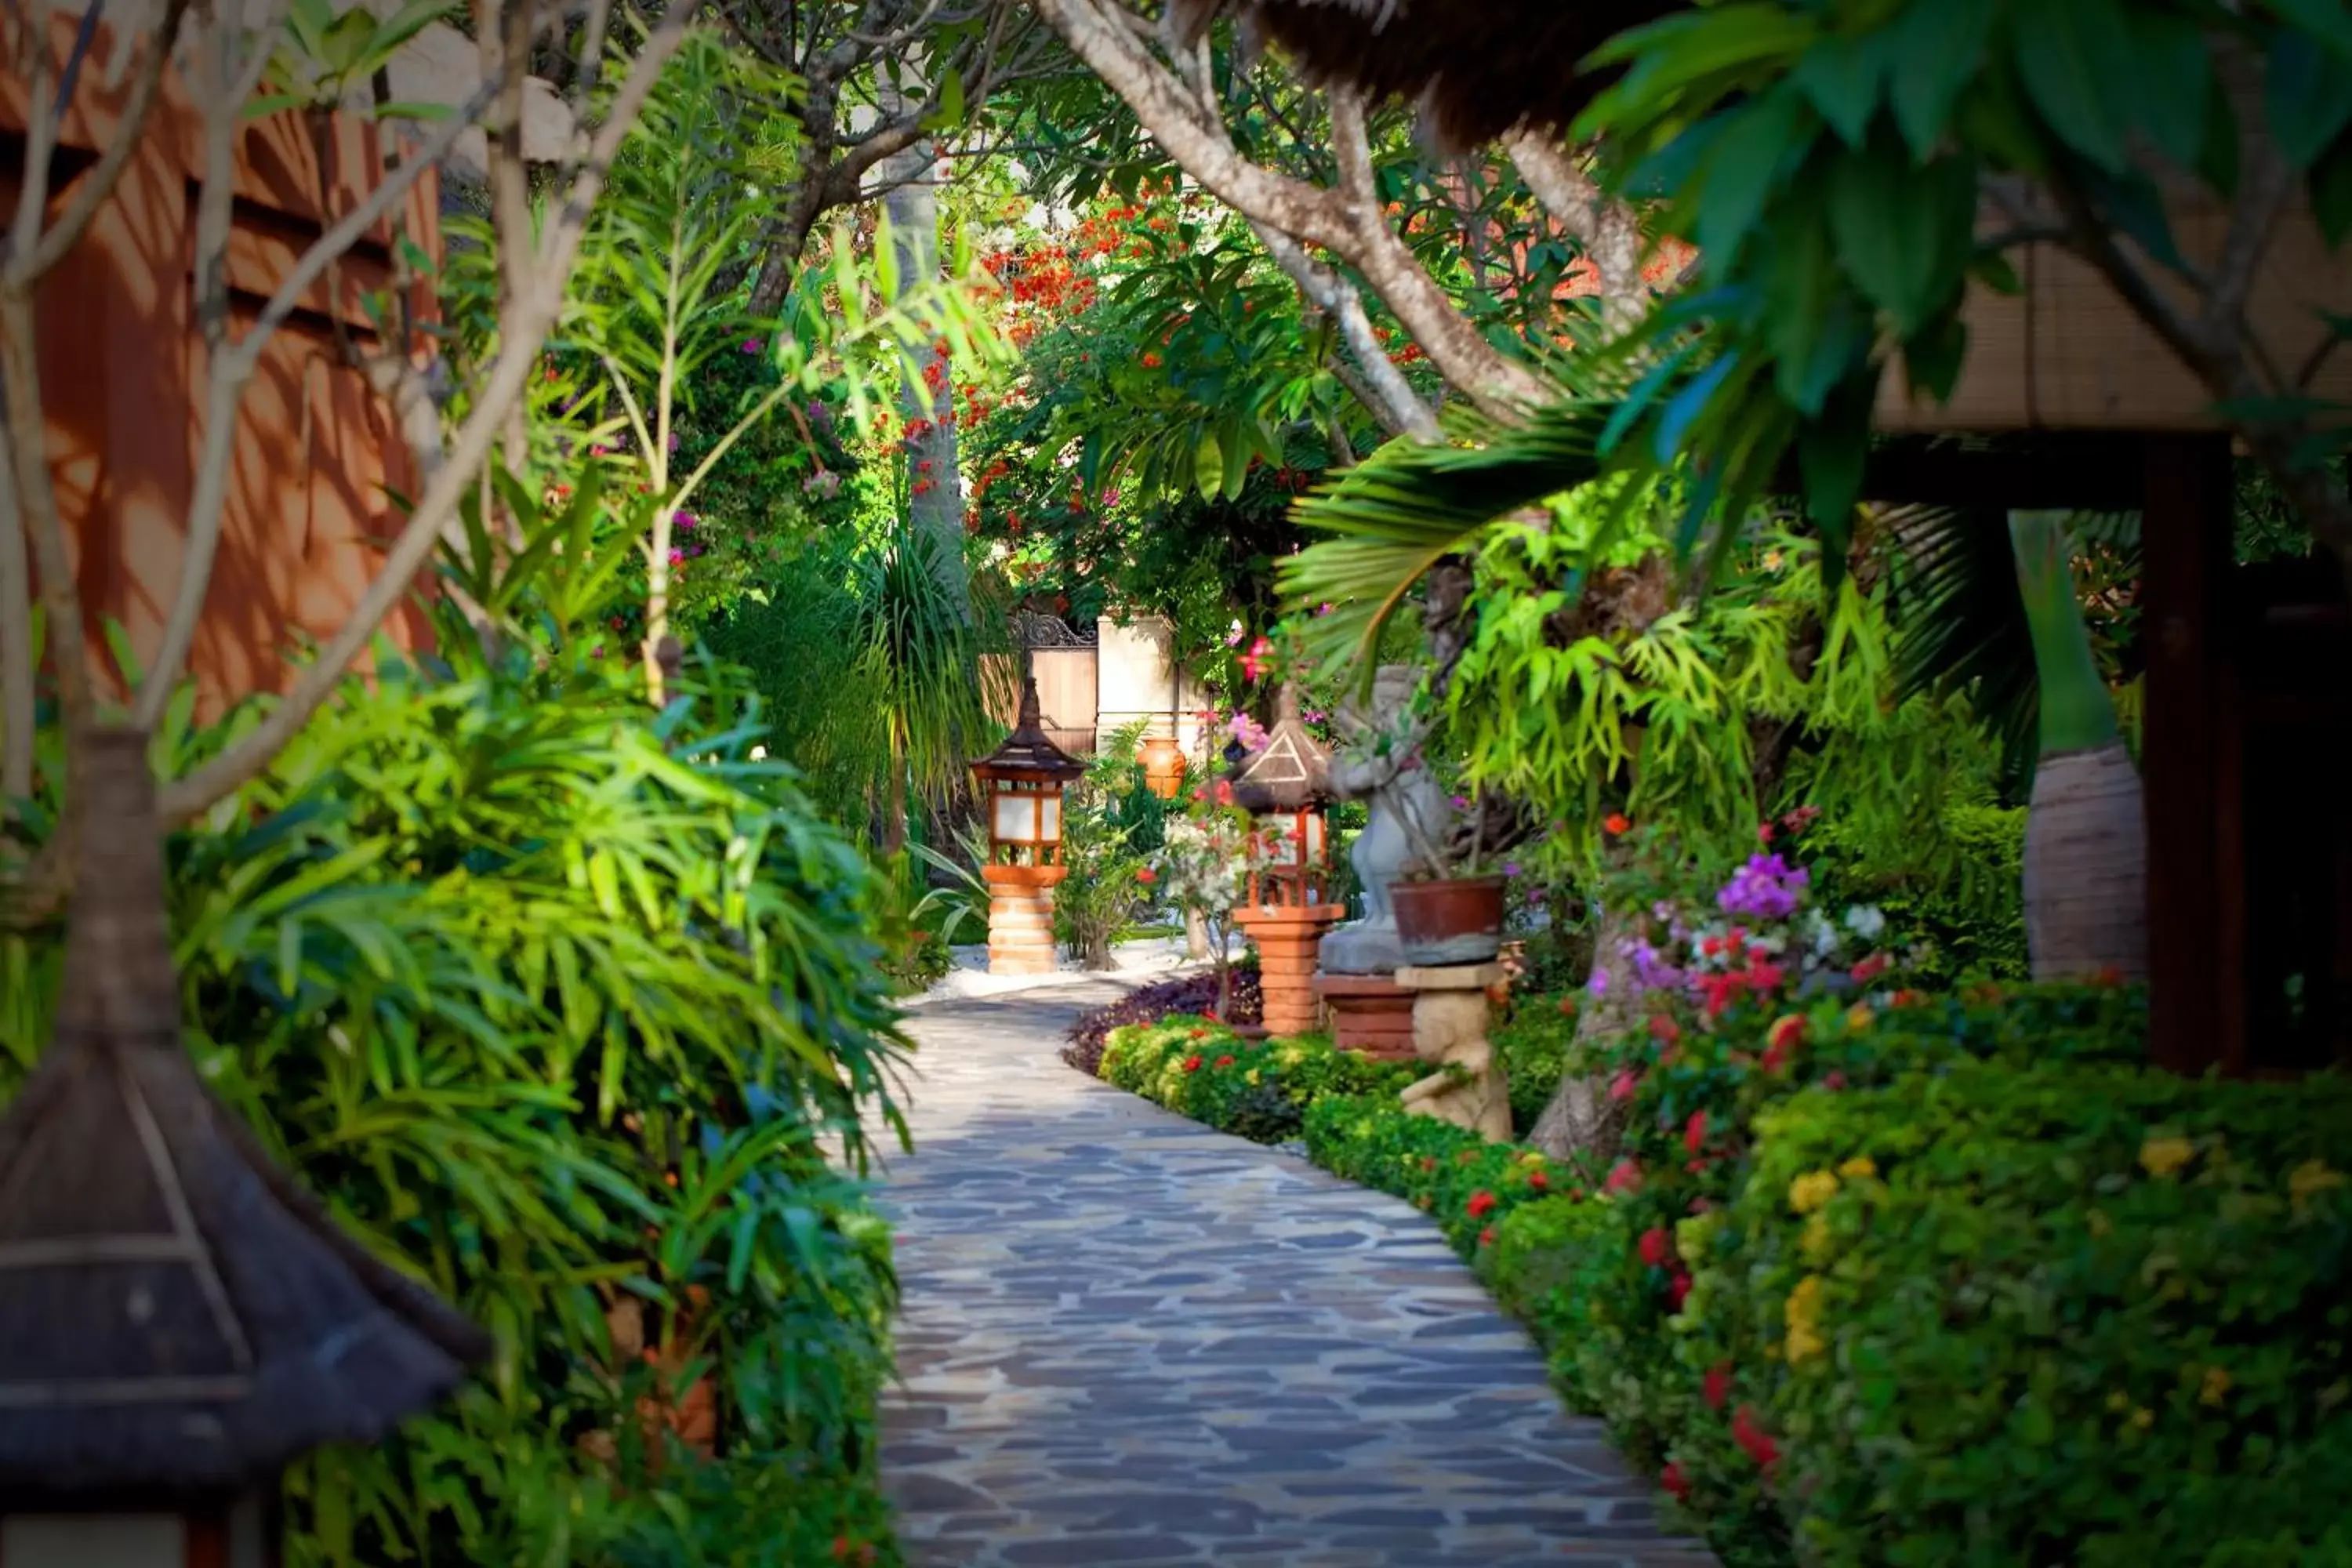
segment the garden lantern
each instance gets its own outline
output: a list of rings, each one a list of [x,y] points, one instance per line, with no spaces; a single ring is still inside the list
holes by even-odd
[[[1054,968],[1053,921],[1054,888],[1067,872],[1061,857],[1063,799],[1067,784],[1084,772],[1084,764],[1061,751],[1044,732],[1035,679],[1024,671],[1023,697],[1015,727],[995,752],[972,764],[988,825],[992,854],[982,872],[991,889],[989,972],[1016,973],[1050,973]]]
[[[1272,868],[1253,877],[1249,902],[1259,907],[1300,908],[1324,904],[1329,862],[1324,806],[1328,794],[1328,753],[1305,728],[1294,688],[1285,685],[1277,695],[1276,721],[1268,732],[1266,743],[1231,776],[1234,799],[1277,838]]]
[[[379,1443],[399,1421],[452,1389],[491,1348],[487,1335],[340,1232],[212,1094],[183,1046],[164,900],[163,843],[143,732],[110,730],[88,738],[81,807],[104,831],[80,834],[62,984],[49,1049],[0,1121],[0,1562],[7,1568],[268,1568],[276,1563],[277,1480],[285,1465],[322,1443]]]
[[[1246,903],[1234,919],[1260,950],[1264,1032],[1281,1035],[1307,1032],[1318,1022],[1318,1004],[1313,986],[1322,933],[1344,915],[1344,907],[1328,901],[1329,858],[1325,804],[1328,792],[1328,754],[1308,731],[1300,715],[1296,689],[1286,684],[1277,694],[1276,718],[1264,746],[1235,770],[1231,781],[1234,798],[1276,840],[1268,867],[1252,874]]]

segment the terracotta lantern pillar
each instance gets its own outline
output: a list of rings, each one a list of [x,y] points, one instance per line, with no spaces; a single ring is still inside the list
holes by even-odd
[[[1048,973],[1056,967],[1053,931],[1055,889],[1068,872],[1062,859],[1062,813],[1066,785],[1084,772],[1084,764],[1061,751],[1045,733],[1034,677],[1025,672],[1017,725],[994,752],[972,764],[990,830],[990,862],[981,869],[990,889],[989,973],[1014,974]]]
[[[1232,779],[1234,800],[1255,816],[1261,829],[1276,835],[1279,847],[1274,865],[1252,877],[1247,899],[1234,912],[1234,922],[1256,946],[1260,954],[1263,1000],[1260,1030],[1272,1036],[1311,1032],[1320,1022],[1320,1003],[1314,983],[1322,937],[1345,913],[1344,906],[1328,901],[1329,855],[1324,805],[1328,795],[1328,754],[1301,721],[1295,688],[1286,685],[1277,697],[1277,716],[1265,745],[1237,766]]]

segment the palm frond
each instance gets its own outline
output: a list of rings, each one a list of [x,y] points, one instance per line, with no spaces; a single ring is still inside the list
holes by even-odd
[[[1298,521],[1330,535],[1283,563],[1278,586],[1295,608],[1330,607],[1307,620],[1307,652],[1320,663],[1368,678],[1382,632],[1424,573],[1446,556],[1467,550],[1477,534],[1497,518],[1598,478],[1606,467],[1606,440],[1617,405],[1612,400],[1572,395],[1534,412],[1525,424],[1507,427],[1465,410],[1448,420],[1446,446],[1394,441],[1297,508]]]

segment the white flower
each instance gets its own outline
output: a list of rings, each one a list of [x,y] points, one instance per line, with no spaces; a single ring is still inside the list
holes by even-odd
[[[1875,941],[1885,929],[1886,922],[1883,912],[1874,906],[1857,905],[1849,908],[1845,915],[1845,923],[1853,933],[1864,941]]]

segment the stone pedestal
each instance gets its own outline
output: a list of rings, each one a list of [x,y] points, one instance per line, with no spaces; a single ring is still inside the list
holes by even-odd
[[[1377,1059],[1400,1060],[1413,1058],[1412,1029],[1413,994],[1400,987],[1389,974],[1325,973],[1315,975],[1312,988],[1324,1008],[1335,1043],[1341,1048]]]
[[[1311,1032],[1318,1024],[1319,1005],[1314,984],[1319,944],[1325,932],[1346,914],[1343,905],[1252,906],[1234,910],[1234,924],[1256,946],[1260,958],[1262,1001],[1261,1029],[1267,1036],[1289,1036]]]
[[[1406,1110],[1431,1115],[1480,1133],[1491,1141],[1507,1142],[1513,1133],[1506,1078],[1487,1039],[1488,989],[1505,980],[1504,965],[1492,962],[1475,965],[1408,966],[1396,971],[1396,984],[1412,994],[1412,1034],[1415,1055],[1432,1068],[1430,1075],[1404,1089],[1402,1100]]]
[[[1066,868],[1059,866],[990,866],[981,868],[991,893],[988,932],[989,969],[990,973],[1024,975],[1054,973],[1057,966],[1054,935],[1055,888],[1066,875]]]

